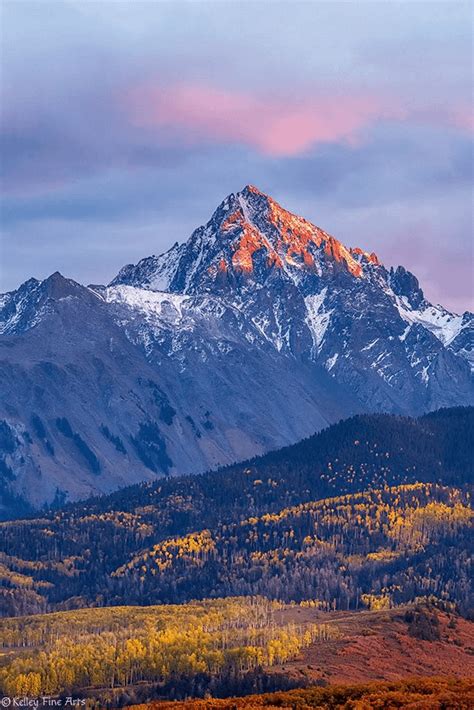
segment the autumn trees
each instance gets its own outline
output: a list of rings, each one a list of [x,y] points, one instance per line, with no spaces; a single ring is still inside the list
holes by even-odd
[[[409,601],[417,596],[432,595],[469,605],[468,552],[472,531],[469,495],[461,490],[432,484],[412,484],[316,501],[228,524],[159,543],[133,558],[112,573],[118,593],[136,601],[138,597],[149,602],[185,600],[195,596],[225,596],[231,594],[262,594],[287,601],[318,600],[322,609],[383,608]],[[464,559],[467,565],[463,571],[459,562]]]
[[[319,626],[312,624],[301,627],[294,624],[276,625],[273,617],[280,604],[261,598],[247,598],[212,601],[179,606],[147,607],[124,607],[75,611],[25,618],[7,619],[0,622],[1,639],[6,660],[0,669],[1,691],[7,695],[35,696],[89,688],[110,689],[130,686],[144,681],[164,683],[173,678],[192,678],[201,674],[221,676],[227,673],[244,674],[255,668],[285,662],[318,637]]]

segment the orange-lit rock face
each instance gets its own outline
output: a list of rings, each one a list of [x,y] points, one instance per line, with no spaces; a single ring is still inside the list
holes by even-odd
[[[314,266],[314,258],[309,252],[305,251],[303,253],[303,257],[305,265],[309,267]]]
[[[333,237],[305,220],[295,216],[283,209],[269,198],[269,214],[270,220],[279,230],[282,236],[282,240],[287,249],[287,257],[294,255],[301,255],[306,266],[314,266],[314,258],[308,250],[309,245],[313,244],[318,248],[323,242],[325,253],[339,263],[344,262],[348,270],[356,277],[362,277],[362,268],[347,249]]]
[[[381,263],[377,255],[373,252],[369,254],[368,258],[370,262],[376,265],[381,265]]]
[[[267,262],[268,266],[282,266],[281,258],[268,241],[259,231],[256,227],[245,220],[243,213],[239,208],[226,218],[222,225],[222,231],[225,232],[232,230],[238,227],[242,233],[236,245],[232,258],[232,264],[235,269],[248,273],[252,272],[253,268],[253,254],[261,248],[265,248],[267,252]]]
[[[232,265],[236,268],[247,273],[253,272],[253,254],[260,249],[264,248],[267,253],[267,266],[282,267],[282,259],[264,236],[252,225],[244,222],[242,235],[237,243],[236,248],[232,256]]]
[[[263,193],[257,188],[253,185],[247,185],[247,188],[248,192],[259,195],[263,195]]]
[[[357,257],[363,255],[370,263],[380,265],[379,261],[375,253],[369,254],[358,248],[350,250],[333,237],[304,219],[285,210],[270,198],[266,198],[268,209],[267,219],[278,231],[278,239],[274,245],[251,223],[245,218],[243,209],[237,208],[223,222],[221,228],[223,233],[239,231],[240,235],[234,246],[234,251],[231,258],[232,265],[235,269],[248,273],[253,272],[253,254],[262,248],[266,250],[268,266],[282,267],[284,262],[293,265],[303,264],[308,268],[314,267],[315,261],[313,254],[314,249],[323,246],[325,254],[333,260],[344,265],[351,274],[358,278],[363,277],[363,267]],[[218,267],[218,271],[225,271],[229,266],[222,257]],[[262,194],[255,188],[249,186],[248,191]]]
[[[297,217],[283,209],[271,199],[268,200],[269,210],[269,220],[278,230],[281,236],[277,246],[277,250],[284,253],[286,261],[294,264],[294,257],[302,258],[304,265],[309,268],[314,266],[314,258],[309,249],[310,245],[313,244],[318,247],[321,243],[324,237],[324,233],[302,218]]]
[[[226,232],[233,228],[237,226],[241,226],[244,220],[242,211],[237,209],[229,215],[224,221],[221,226],[222,231]]]
[[[265,245],[259,232],[254,227],[250,227],[250,225],[245,225],[243,228],[243,233],[239,240],[237,247],[232,256],[232,263],[234,267],[248,273],[253,271],[253,261],[252,257],[253,253]]]
[[[375,265],[382,265],[378,257],[374,252],[368,253],[358,247],[350,249],[351,254],[360,256],[364,256],[369,262]]]
[[[362,276],[362,267],[345,247],[333,237],[329,237],[325,245],[325,253],[339,263],[345,262],[348,270],[355,276],[359,278]]]
[[[208,275],[215,277],[219,275],[226,274],[228,270],[228,267],[225,258],[222,256],[217,265],[213,264],[207,269]]]

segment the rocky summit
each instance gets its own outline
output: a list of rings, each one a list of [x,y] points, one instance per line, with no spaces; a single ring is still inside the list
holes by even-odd
[[[0,478],[3,516],[57,501],[104,493],[137,481],[181,473],[193,473],[250,457],[305,437],[335,421],[361,411],[417,414],[442,407],[473,404],[473,313],[455,314],[426,300],[417,279],[402,266],[387,269],[374,253],[346,246],[320,228],[291,213],[251,185],[223,200],[207,224],[198,228],[184,244],[176,244],[167,252],[124,267],[108,286],[83,286],[56,273],[42,282],[32,279],[0,298]]]

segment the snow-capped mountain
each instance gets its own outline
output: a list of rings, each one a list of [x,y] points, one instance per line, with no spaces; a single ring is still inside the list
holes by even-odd
[[[37,506],[58,496],[76,498],[164,474],[196,472],[293,442],[336,420],[359,411],[383,411],[413,414],[439,407],[473,403],[472,356],[473,314],[456,315],[426,301],[415,277],[402,267],[386,270],[375,254],[347,247],[321,229],[287,211],[254,187],[226,197],[206,225],[198,228],[184,244],[176,244],[166,253],[123,268],[109,286],[84,287],[55,273],[43,282],[30,279],[16,291],[0,296],[0,368],[2,396],[0,402],[0,464],[5,506],[15,504],[15,496]]]
[[[206,225],[197,229],[184,245],[175,244],[167,253],[124,267],[112,282],[112,286],[124,285],[192,297],[208,295],[219,299],[219,304],[238,309],[257,330],[260,336],[280,353],[296,359],[318,363],[337,381],[354,391],[364,408],[416,412],[469,399],[470,386],[468,368],[456,355],[473,364],[468,335],[472,335],[472,314],[457,315],[427,302],[416,278],[402,267],[387,270],[374,253],[368,253],[359,248],[348,248],[323,230],[285,210],[272,199],[250,185],[242,191],[226,198]]]

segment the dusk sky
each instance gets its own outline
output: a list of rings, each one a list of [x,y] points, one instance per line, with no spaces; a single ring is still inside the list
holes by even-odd
[[[224,197],[250,183],[269,193],[285,207],[309,219],[348,245],[375,251],[386,265],[403,264],[415,273],[430,300],[460,311],[473,307],[472,239],[473,233],[472,3],[454,2],[150,2],[2,1],[1,6],[1,120],[2,232],[0,291],[12,290],[29,277],[43,278],[57,270],[84,283],[107,283],[124,264],[164,251],[176,241],[183,241],[208,218]]]

